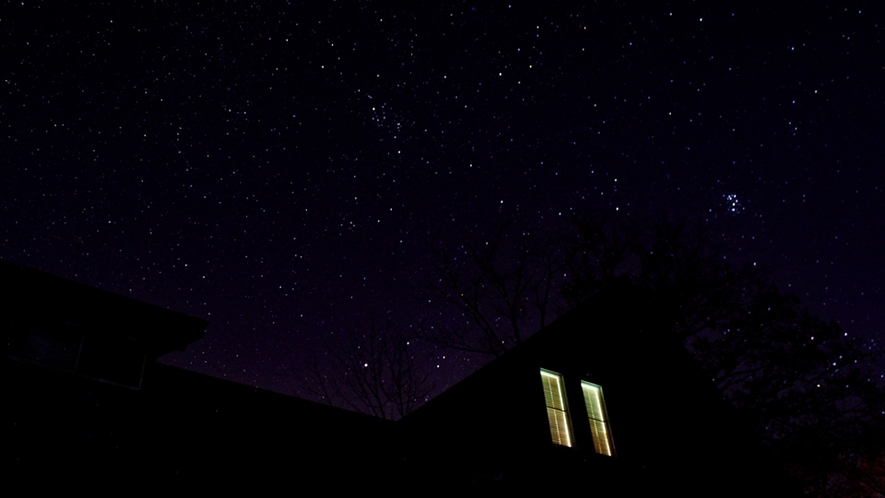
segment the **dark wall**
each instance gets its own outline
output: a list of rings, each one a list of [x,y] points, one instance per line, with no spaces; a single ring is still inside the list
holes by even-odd
[[[140,391],[16,362],[4,362],[6,441],[4,447],[13,481],[30,488],[105,487],[124,481],[150,487],[172,485],[219,490],[232,485],[269,485],[282,482],[317,483],[343,488],[377,480],[387,471],[382,462],[396,461],[391,452],[391,425],[382,420],[161,365],[153,365]]]
[[[414,459],[434,462],[429,467],[441,469],[442,479],[457,479],[505,488],[571,489],[575,486],[605,494],[650,493],[667,489],[694,496],[740,496],[769,490],[769,481],[778,479],[764,463],[765,454],[743,422],[736,417],[679,342],[669,335],[641,294],[628,288],[606,293],[564,317],[402,420],[406,431],[416,443],[411,449]],[[569,448],[552,444],[540,375],[541,367],[561,374],[565,382],[575,446]],[[582,379],[603,387],[616,453],[614,457],[595,454],[580,385]]]

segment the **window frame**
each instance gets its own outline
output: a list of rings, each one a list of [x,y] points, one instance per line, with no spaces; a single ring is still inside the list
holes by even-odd
[[[592,436],[594,451],[598,454],[613,457],[616,455],[610,422],[604,398],[602,387],[597,384],[582,380],[581,383],[581,389],[585,404],[591,436]]]
[[[547,415],[549,431],[552,443],[560,446],[571,447],[575,447],[573,432],[569,415],[569,410],[564,378],[561,374],[541,367],[540,371]],[[552,393],[553,389],[548,389],[548,385],[556,387],[557,393]],[[558,396],[561,407],[555,406]],[[554,406],[550,406],[552,401]]]

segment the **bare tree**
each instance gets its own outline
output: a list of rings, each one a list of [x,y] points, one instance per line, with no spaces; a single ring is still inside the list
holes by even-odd
[[[626,279],[643,288],[670,299],[679,299],[679,316],[671,317],[680,323],[680,336],[688,338],[707,328],[711,322],[725,318],[724,306],[740,301],[734,292],[741,287],[740,275],[730,271],[722,262],[713,240],[704,231],[689,229],[686,225],[666,222],[644,224],[618,213],[594,212],[572,220],[570,235],[564,237],[532,232],[505,224],[483,239],[469,239],[454,252],[436,251],[437,272],[429,288],[431,297],[458,311],[462,319],[459,324],[424,329],[421,336],[434,343],[459,350],[498,356],[545,326],[560,313],[590,298],[615,279]]]
[[[388,419],[399,419],[418,407],[433,389],[433,385],[424,366],[428,361],[422,361],[427,354],[414,345],[414,338],[387,325],[377,326],[373,320],[365,330],[342,334],[321,359],[313,358],[308,363],[308,376],[300,382],[302,388],[326,403]]]
[[[595,294],[610,281],[616,278],[634,274],[639,267],[638,248],[640,237],[640,226],[626,215],[616,212],[593,211],[573,219],[572,234],[562,240],[566,257],[564,264],[566,275],[560,290],[570,307],[574,307]]]
[[[563,260],[562,246],[551,237],[538,235],[504,226],[480,242],[466,242],[454,256],[437,252],[438,272],[431,286],[431,296],[450,305],[459,311],[463,320],[454,326],[425,328],[422,336],[433,343],[459,350],[497,356],[521,342],[532,333],[544,327],[557,310]]]

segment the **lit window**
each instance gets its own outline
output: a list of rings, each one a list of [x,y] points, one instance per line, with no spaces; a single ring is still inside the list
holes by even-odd
[[[541,374],[552,441],[557,444],[570,447],[572,446],[567,410],[567,406],[563,389],[562,376],[553,372],[541,369]]]
[[[582,381],[582,389],[596,453],[609,456],[613,456],[614,450],[609,423],[607,417],[603,395],[601,386],[584,381]]]

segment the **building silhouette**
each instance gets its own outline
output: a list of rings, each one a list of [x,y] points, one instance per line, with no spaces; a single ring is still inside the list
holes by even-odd
[[[155,359],[201,338],[208,322],[2,261],[0,275],[7,299],[3,304],[6,449],[10,483],[41,489],[103,488],[160,489],[171,485],[194,490],[228,490],[235,486],[341,490],[386,489],[581,491],[598,496],[636,495],[667,490],[686,496],[743,496],[749,493],[789,494],[783,478],[767,461],[764,451],[679,344],[655,326],[657,314],[641,293],[627,285],[615,285],[395,423],[158,364]]]

